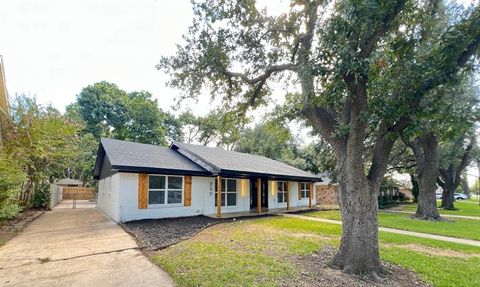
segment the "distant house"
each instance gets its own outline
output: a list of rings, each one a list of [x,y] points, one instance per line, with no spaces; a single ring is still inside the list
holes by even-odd
[[[98,191],[98,207],[117,222],[129,221],[142,219],[206,215],[220,217],[229,214],[257,212],[262,213],[268,210],[308,207],[315,205],[315,195],[311,191],[315,182],[322,181],[319,177],[288,165],[265,157],[196,145],[174,142],[168,148],[159,146],[102,138],[99,147],[94,172],[95,179],[99,180]]]
[[[5,77],[4,67],[3,62],[3,58],[0,54],[0,145],[5,136],[7,125],[9,111],[8,104],[8,94],[6,86]]]
[[[83,182],[80,180],[68,178],[64,178],[64,179],[59,180],[54,183],[57,185],[67,187],[81,187],[83,186]]]

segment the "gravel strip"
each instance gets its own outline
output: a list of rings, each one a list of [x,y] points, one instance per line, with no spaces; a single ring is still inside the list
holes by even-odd
[[[122,225],[128,232],[135,236],[141,245],[141,247],[151,251],[162,249],[193,236],[203,229],[214,224],[235,220],[233,219],[219,219],[203,216],[195,216],[193,217],[171,218],[142,220],[127,222]]]

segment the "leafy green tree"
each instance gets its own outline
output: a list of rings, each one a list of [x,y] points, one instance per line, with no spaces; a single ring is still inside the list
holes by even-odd
[[[261,155],[273,159],[283,161],[289,157],[293,157],[291,146],[294,140],[293,135],[287,127],[275,122],[266,122],[257,125],[253,128],[247,128],[239,141],[235,150],[241,152],[252,154]]]
[[[454,209],[454,195],[461,182],[461,176],[463,171],[471,163],[471,152],[476,140],[473,135],[474,131],[471,129],[470,134],[466,132],[459,137],[454,141],[452,141],[442,144],[440,148],[440,152],[441,161],[439,169],[440,173],[440,177],[437,181],[443,190],[441,207],[445,209]]]
[[[218,111],[213,111],[204,116],[196,116],[190,111],[186,111],[179,116],[178,119],[183,128],[183,139],[188,143],[198,143],[205,146],[213,144],[218,146],[222,146],[228,150],[232,150],[240,139],[243,130],[245,125],[249,120],[245,117],[232,117],[231,113],[226,113]]]
[[[152,95],[146,91],[134,92],[128,93],[120,89],[114,84],[103,81],[86,87],[81,92],[77,97],[77,102],[68,106],[66,115],[75,120],[81,120],[85,125],[84,132],[93,134],[96,139],[103,137],[111,137],[119,139],[144,143],[166,145],[167,143],[167,138],[179,138],[179,125],[174,116],[164,112],[159,108],[157,100],[152,98]]]
[[[452,80],[477,52],[480,44],[480,8],[475,6],[465,11],[458,8],[437,33],[422,33],[435,19],[436,15],[430,12],[430,3],[404,0],[386,1],[291,1],[290,10],[278,16],[270,16],[266,10],[258,10],[255,1],[232,1],[206,0],[193,2],[194,19],[182,45],[178,47],[176,55],[162,58],[159,67],[172,76],[170,84],[185,91],[184,97],[196,97],[205,87],[241,113],[266,103],[274,86],[286,82],[299,86],[301,93],[296,102],[298,118],[304,120],[329,143],[337,159],[340,197],[342,209],[343,232],[339,251],[330,264],[349,273],[368,274],[376,280],[381,267],[378,244],[377,195],[388,164],[390,153],[400,133],[410,125],[417,114],[423,111],[419,103],[431,90]]]
[[[471,130],[479,118],[478,97],[474,83],[468,75],[450,84],[431,91],[420,104],[425,106],[422,113],[418,115],[411,127],[405,130],[403,140],[412,150],[416,160],[416,169],[419,186],[418,206],[414,217],[427,220],[442,220],[436,206],[436,191],[439,174],[445,179],[441,183],[451,191],[448,195],[453,203],[453,192],[460,182],[460,173],[458,178],[454,175],[449,176],[450,172],[462,172],[453,167],[457,166],[450,160],[451,165],[447,168],[442,167],[445,163],[445,157],[441,158],[441,152],[448,146],[452,147],[458,145],[458,138],[463,137],[465,133]],[[405,134],[415,134],[416,138],[412,140],[406,139]],[[454,154],[461,160],[462,154]]]
[[[103,81],[83,88],[81,92],[77,97],[77,102],[67,108],[67,110],[79,114],[86,125],[85,132],[93,134],[97,139],[101,137],[112,137],[118,129],[122,128],[125,123],[129,120],[126,104],[127,93],[119,88],[114,84]]]
[[[93,171],[97,153],[98,146],[98,142],[92,134],[88,133],[82,135],[80,134],[75,137],[72,141],[68,143],[67,149],[73,150],[73,156],[66,159],[64,163],[63,173],[62,177],[67,178],[72,178],[80,180],[83,182],[84,186],[88,184],[92,185],[94,184],[93,177]]]
[[[34,202],[41,206],[45,207],[48,203],[48,190],[49,184],[54,182],[58,178],[62,176],[65,169],[65,163],[76,156],[76,151],[69,148],[71,143],[75,138],[81,128],[80,125],[64,117],[56,110],[50,106],[41,106],[37,104],[35,98],[30,98],[23,95],[19,95],[13,99],[11,106],[11,116],[13,123],[13,128],[11,139],[5,142],[5,151],[9,154],[11,158],[15,158],[18,164],[26,175],[26,178],[22,185],[22,189],[18,199],[20,206],[32,206]],[[45,200],[37,201],[33,200],[40,198]]]

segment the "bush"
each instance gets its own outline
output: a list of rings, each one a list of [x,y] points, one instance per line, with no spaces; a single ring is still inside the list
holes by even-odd
[[[50,197],[50,192],[49,185],[45,184],[43,184],[35,193],[33,199],[33,207],[36,208],[45,208],[49,207]]]
[[[10,157],[1,147],[0,149],[0,219],[7,219],[15,217],[21,210],[21,208],[18,203],[17,198],[21,190],[21,185],[25,178],[26,178],[25,174],[15,160]]]

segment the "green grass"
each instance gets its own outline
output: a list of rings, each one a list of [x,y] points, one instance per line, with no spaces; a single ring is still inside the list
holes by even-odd
[[[455,215],[470,216],[475,216],[480,217],[480,206],[478,205],[478,201],[468,200],[464,200],[466,201],[457,201],[453,204],[457,210],[444,210],[439,208],[440,215],[441,214]],[[402,210],[406,211],[415,212],[416,208],[416,204],[410,204],[406,205],[402,205],[400,206]],[[442,201],[437,201],[437,205],[439,206],[441,202]]]
[[[411,219],[409,214],[391,213],[385,213],[379,212],[379,226],[399,229],[434,234],[469,239],[480,240],[480,221],[467,219],[451,219],[451,221],[446,221],[436,222],[417,220]],[[341,220],[341,215],[339,210],[331,210],[329,211],[318,211],[310,213],[305,213],[306,216],[317,217],[337,220]]]
[[[217,225],[203,231],[197,236],[156,253],[152,260],[167,271],[175,280],[179,286],[265,286],[294,285],[303,270],[291,261],[292,256],[304,256],[317,251],[327,245],[338,246],[342,227],[339,225],[292,218],[273,217]],[[380,232],[379,236],[382,259],[415,271],[426,281],[436,286],[479,286],[480,277],[476,270],[480,264],[480,247],[459,244],[384,232]]]
[[[285,218],[277,217],[279,218],[261,219],[256,220],[257,224],[270,227],[279,228],[292,231],[305,233],[309,232],[324,236],[333,236],[331,243],[338,243],[338,239],[341,235],[342,230],[340,225],[313,221],[293,218]],[[406,245],[414,243],[428,247],[447,250],[451,250],[471,254],[480,254],[480,247],[441,241],[433,239],[414,237],[415,236],[397,234],[386,232],[379,232],[379,238],[380,242],[388,244]]]
[[[270,256],[258,253],[256,254],[232,249],[225,245],[213,242],[212,243],[200,242],[191,242],[170,248],[154,257],[154,263],[159,265],[172,275],[179,286],[274,286],[285,277],[293,276],[294,270],[293,266],[287,262],[278,260]]]
[[[394,248],[382,248],[380,252],[382,259],[415,271],[424,280],[438,287],[463,286],[480,286],[480,276],[478,270],[480,263],[480,257],[455,258],[450,256],[437,256],[427,255],[420,252],[411,251],[403,248],[392,247]]]

